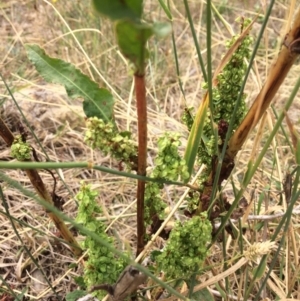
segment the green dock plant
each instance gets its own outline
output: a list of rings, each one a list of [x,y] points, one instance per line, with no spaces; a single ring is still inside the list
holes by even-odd
[[[204,123],[202,137],[198,148],[198,152],[197,156],[199,164],[206,164],[206,170],[201,176],[199,180],[200,187],[206,180],[211,171],[213,157],[218,156],[221,149],[232,117],[232,113],[234,109],[239,96],[244,77],[248,67],[247,62],[251,54],[251,45],[254,39],[248,34],[244,39],[222,71],[217,76],[216,84],[212,89],[212,105],[207,110]],[[245,101],[247,95],[243,92],[235,117],[231,133],[237,128],[247,113],[247,107]],[[184,113],[182,119],[190,131],[193,124],[192,108],[187,108]],[[226,42],[226,48],[229,50],[239,37],[239,35],[234,35],[230,40]],[[245,19],[242,23],[241,31],[251,23],[251,19]],[[203,88],[207,90],[207,82],[203,84]]]
[[[30,146],[26,141],[25,143],[20,135],[18,136],[16,136],[12,145],[11,146],[11,156],[19,161],[23,161],[28,160],[31,158],[31,154],[32,150]]]
[[[97,149],[110,156],[120,162],[125,163],[128,171],[135,171],[140,175],[146,175],[147,133],[147,124],[145,90],[145,67],[147,63],[148,53],[146,42],[152,35],[163,36],[170,31],[168,24],[152,24],[142,21],[142,11],[141,1],[137,0],[131,5],[124,5],[127,9],[117,12],[109,9],[110,3],[93,0],[95,7],[102,14],[112,19],[115,24],[116,35],[119,46],[122,52],[134,66],[134,73],[137,103],[137,115],[142,121],[138,123],[138,146],[134,141],[134,133],[119,130],[113,113],[114,99],[112,95],[107,89],[101,88],[88,77],[72,65],[59,59],[48,56],[43,49],[36,45],[27,45],[28,56],[42,76],[48,81],[64,85],[69,97],[74,98],[79,97],[83,98],[83,107],[86,117],[87,130],[85,134],[85,140],[93,149]],[[191,175],[186,163],[186,159],[181,156],[179,150],[181,145],[180,134],[167,132],[157,140],[158,150],[150,176],[159,181],[146,183],[142,180],[138,180],[137,195],[137,254],[141,252],[146,241],[145,229],[157,218],[161,220],[165,218],[165,209],[167,205],[163,200],[162,193],[163,186],[162,181],[188,181]],[[157,259],[157,267],[165,272],[168,278],[187,278],[200,267],[207,254],[207,247],[210,240],[211,226],[207,219],[207,213],[202,214],[184,222],[178,222],[175,226],[165,249]],[[214,138],[214,127],[222,122],[229,122],[231,112],[235,104],[232,100],[236,98],[246,66],[244,60],[249,54],[250,37],[246,37],[243,42],[219,76],[217,85],[213,90],[213,114],[209,110],[204,122],[201,143],[198,149],[198,156],[199,162],[209,164],[213,155],[217,155],[219,147],[222,143],[222,135],[217,144]],[[85,284],[88,288],[100,283],[113,284],[126,264],[117,258],[105,248],[96,244],[92,238],[86,237],[82,247],[89,252],[84,273]],[[97,216],[102,212],[96,201],[97,194],[89,185],[83,184],[77,198],[79,204],[77,221],[111,244],[115,243],[105,232],[105,225],[97,220]],[[238,125],[245,112],[244,101],[239,109],[235,124]],[[188,128],[192,127],[193,117],[188,108],[186,118]],[[237,37],[234,37],[227,47],[230,47]]]
[[[182,279],[189,280],[193,272],[197,274],[208,254],[207,247],[211,240],[211,235],[212,227],[210,222],[208,221],[206,213],[202,213],[198,216],[195,216],[184,222],[177,222],[173,230],[172,231],[167,244],[162,253],[156,257],[157,266],[160,270],[164,271],[167,279]]]
[[[111,92],[97,84],[70,63],[48,56],[42,48],[36,45],[26,45],[28,56],[45,80],[64,85],[69,98],[83,98],[83,109],[87,119],[87,131],[84,139],[92,148],[97,149],[119,161],[126,164],[128,171],[134,171],[141,177],[146,176],[147,164],[147,113],[145,73],[149,55],[147,44],[151,36],[162,37],[170,33],[171,26],[167,23],[151,23],[143,19],[143,1],[93,0],[93,4],[99,14],[110,19],[114,24],[116,38],[121,54],[132,63],[135,88],[138,133],[119,130],[114,114],[114,98]],[[167,205],[162,198],[163,180],[188,182],[194,171],[194,161],[206,165],[206,171],[202,174],[199,185],[201,190],[204,184],[212,187],[214,176],[208,184],[207,178],[212,174],[213,164],[219,158],[226,139],[234,135],[245,118],[246,108],[243,87],[247,66],[246,60],[250,58],[250,47],[253,39],[248,34],[243,37],[227,63],[212,83],[211,60],[208,56],[208,77],[203,69],[205,81],[204,88],[208,88],[208,96],[209,102],[200,107],[200,113],[194,117],[191,108],[187,108],[183,119],[190,131],[189,139],[184,158],[180,156],[179,148],[181,144],[179,134],[167,132],[157,140],[158,150],[150,176],[158,181],[148,183],[143,179],[139,178],[137,185],[137,255],[142,251],[147,241],[145,228],[152,223],[154,217],[165,219],[164,211]],[[208,246],[211,242],[212,227],[205,212],[198,212],[192,218],[177,222],[172,230],[165,248],[156,258],[157,274],[163,271],[168,279],[183,279],[187,282],[193,273],[198,273],[208,253]],[[86,237],[82,246],[88,252],[84,275],[84,279],[88,288],[96,284],[103,283],[114,284],[126,264],[125,260],[119,260],[109,249],[97,244],[93,238]],[[83,184],[77,198],[79,204],[77,221],[96,234],[105,242],[115,246],[114,240],[105,233],[105,225],[96,218],[102,213],[101,208],[97,203],[97,192],[93,191],[89,185]],[[28,154],[18,140],[13,148],[12,153]],[[230,50],[239,39],[241,35],[236,35],[226,45]],[[296,60],[297,45],[289,49]],[[242,30],[251,22],[246,19],[242,24]],[[207,4],[208,18],[211,10],[209,0]],[[162,4],[167,16],[171,16],[166,6]],[[210,54],[210,46],[208,42],[207,49]],[[254,170],[249,168],[250,172],[253,176]],[[187,1],[183,2],[188,10]],[[248,184],[250,180],[246,179],[244,183]],[[199,58],[201,61],[201,54],[199,50]],[[227,214],[229,218],[231,208]]]
[[[167,179],[172,181],[176,181],[179,179],[184,180],[189,177],[185,160],[179,153],[179,148],[181,144],[179,133],[166,132],[163,136],[159,138],[157,143],[158,147],[158,152],[154,162],[154,168],[150,175],[151,177],[159,179]],[[156,216],[160,219],[164,219],[165,215],[164,209],[168,206],[162,199],[162,193],[163,183],[150,182],[146,184],[145,195],[145,211],[144,215],[145,225],[150,225],[151,221]]]
[[[244,92],[239,100],[239,96],[245,75],[248,67],[247,62],[250,58],[253,39],[249,33],[243,39],[221,72],[216,76],[215,83],[212,88],[212,100],[208,107],[202,115],[203,123],[202,135],[199,144],[197,152],[197,161],[199,165],[204,164],[205,167],[198,179],[199,191],[203,192],[206,182],[211,186],[214,184],[209,182],[209,175],[211,174],[214,163],[214,159],[219,157],[222,150],[232,116],[232,112],[234,111],[237,101],[239,101],[232,125],[230,136],[240,124],[247,112],[247,107],[245,102],[246,96]],[[193,108],[185,108],[182,119],[190,131],[194,123]],[[189,210],[192,212],[201,206],[201,198],[199,206],[199,198],[195,193],[187,198]],[[227,41],[225,45],[227,49],[231,49],[240,37],[241,34],[237,34]],[[251,23],[251,19],[236,20],[241,24],[241,33]],[[202,85],[205,90],[209,87],[207,82]],[[208,204],[206,200],[203,207],[207,211]]]
[[[232,113],[239,96],[240,91],[246,71],[248,66],[246,62],[250,58],[251,52],[251,46],[253,39],[249,34],[243,40],[241,44],[231,58],[222,71],[222,72],[217,75],[217,83],[212,90],[212,113],[209,107],[207,114],[203,131],[202,141],[199,146],[198,153],[198,158],[199,162],[207,165],[211,167],[212,157],[218,154],[219,149],[222,145],[229,124],[232,117]],[[233,125],[232,132],[236,129],[247,113],[247,109],[245,101],[247,95],[244,93],[238,107]],[[226,48],[229,49],[235,43],[239,36],[240,35],[235,35],[226,44]],[[246,19],[242,25],[242,30],[251,23],[251,19]],[[218,137],[216,137],[213,130],[218,127]],[[207,88],[207,83],[205,83],[202,88]],[[222,123],[225,128],[222,130]]]
[[[87,129],[84,140],[90,146],[94,149],[97,149],[103,152],[104,155],[109,155],[113,157],[113,158],[126,164],[129,170],[133,170],[136,169],[137,163],[137,146],[131,138],[131,133],[128,131],[118,131],[118,130],[113,122],[106,122],[96,117],[88,118],[86,123]]]
[[[89,289],[96,284],[102,283],[109,284],[114,284],[122,271],[126,268],[127,263],[124,259],[116,257],[114,253],[107,248],[97,243],[92,237],[86,236],[82,244],[83,250],[87,250],[87,259],[85,263],[84,273],[83,277],[85,285]],[[76,221],[90,231],[94,232],[100,239],[112,245],[116,244],[113,238],[107,235],[105,231],[106,225],[102,222],[99,219],[102,213],[103,213],[101,207],[97,201],[98,192],[92,189],[90,184],[82,183],[79,191],[76,196],[79,206]],[[104,297],[106,293],[102,291],[98,291],[97,296],[100,298]]]

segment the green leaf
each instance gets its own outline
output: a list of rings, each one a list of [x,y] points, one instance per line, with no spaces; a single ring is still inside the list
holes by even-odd
[[[80,290],[76,290],[71,292],[66,295],[66,301],[75,301],[80,298],[88,294],[87,293],[87,292]]]
[[[151,25],[147,24],[138,24],[125,20],[117,22],[116,27],[116,31],[118,44],[124,56],[127,58],[135,65],[136,71],[139,75],[143,75],[145,71],[146,60],[148,57],[148,52],[145,46],[147,41],[153,33],[153,29]]]
[[[258,222],[254,227],[254,231],[257,232],[258,232],[262,229],[265,224],[264,222]]]
[[[59,59],[53,58],[47,55],[44,50],[37,45],[31,44],[27,44],[26,47],[28,57],[35,66],[37,70],[46,81],[62,85],[66,88],[67,93],[70,98],[83,98],[83,108],[87,117],[97,117],[106,121],[110,121],[113,120],[113,109],[114,99],[110,92],[103,88],[99,88],[98,84],[93,81],[87,76],[77,69],[71,64]]]
[[[83,104],[83,109],[85,114],[88,118],[93,117],[99,117],[97,118],[102,119],[105,121],[112,121],[113,119],[113,108],[114,100],[112,94],[107,90],[103,88],[99,88],[97,84],[95,83],[97,86],[97,90],[91,93],[90,92],[91,96],[97,97],[99,98],[92,98],[84,99]],[[94,83],[94,82],[89,79],[90,83]]]
[[[191,299],[192,300],[200,300],[213,301],[215,300],[213,296],[207,288],[205,288],[192,294]]]
[[[156,257],[160,255],[161,255],[162,252],[159,250],[153,250],[150,254],[150,258],[152,261],[156,261]]]
[[[86,290],[86,284],[85,284],[83,276],[76,276],[73,278],[75,282],[80,288],[84,290],[85,288]]]
[[[135,21],[139,21],[142,15],[143,5],[143,1],[141,0],[93,0],[93,4],[95,8],[99,13],[108,17],[113,20],[128,19]]]

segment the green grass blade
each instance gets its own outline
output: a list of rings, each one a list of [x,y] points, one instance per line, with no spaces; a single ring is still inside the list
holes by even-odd
[[[293,182],[293,186],[292,195],[295,195],[297,192],[299,188],[300,172],[299,173],[300,159],[300,143],[299,139],[298,139],[296,147],[295,156],[296,162],[298,167],[297,170],[295,178]]]
[[[283,136],[285,137],[286,141],[287,142],[289,146],[291,151],[293,152],[293,148],[292,144],[284,127],[283,126],[283,125],[280,126]],[[271,105],[272,111],[276,119],[278,119],[278,114],[274,106],[275,105]]]
[[[209,107],[211,114],[211,125],[213,128],[213,118],[214,110],[212,98],[212,80],[213,76],[212,71],[212,59],[211,38],[212,34],[211,29],[211,24],[212,20],[211,11],[211,0],[207,0],[206,19],[206,26],[207,34],[206,38],[207,56],[207,79],[208,91],[209,103]],[[218,142],[218,135],[215,130],[215,137],[216,149],[218,149],[217,140]]]
[[[23,300],[23,296],[22,298],[17,297],[20,295],[17,295],[11,287],[11,284],[6,281],[5,278],[2,277],[0,273],[0,280],[2,285],[1,288],[0,292],[4,294],[4,293],[9,294],[10,294],[12,298],[13,297],[15,298],[14,301],[21,301]],[[26,289],[27,288],[24,288],[24,292]]]
[[[95,116],[106,121],[109,121],[113,119],[113,108],[114,100],[112,95],[107,89],[99,88],[98,84],[93,81],[87,76],[77,69],[71,64],[59,59],[53,58],[47,55],[44,50],[37,45],[31,44],[27,44],[26,47],[28,57],[35,66],[37,70],[46,81],[62,85],[66,88],[67,93],[70,98],[83,98],[83,108],[87,117],[91,117]]]
[[[180,73],[179,62],[177,49],[175,35],[173,30],[172,33],[172,44],[173,48],[174,58],[175,65],[177,78],[180,90],[184,99],[185,103],[186,103],[185,93],[183,87],[182,81],[180,75]],[[168,9],[170,13],[171,17],[170,18],[172,21],[172,18],[170,6],[170,1],[168,0]],[[173,23],[172,26],[173,28]]]
[[[208,91],[199,110],[197,112],[189,137],[184,157],[186,161],[188,169],[190,176],[192,173],[196,158],[199,144],[202,137],[203,130],[208,104],[212,113],[211,116],[211,121],[212,119],[213,110],[212,103],[212,76],[211,53],[211,2],[207,1],[207,45],[207,77]],[[217,144],[218,139],[215,139]]]
[[[206,100],[200,109],[202,110],[198,110],[197,114],[194,121],[193,125],[191,129],[184,156],[184,158],[186,162],[190,176],[192,175],[192,173],[197,154],[200,141],[202,137],[203,130],[206,116],[208,102]]]
[[[202,57],[200,48],[198,40],[199,40],[196,34],[196,33],[193,21],[191,15],[189,7],[188,2],[187,0],[184,0],[185,9],[187,14],[188,20],[193,38],[193,39],[196,49],[199,62],[203,76],[204,81],[207,82],[207,74],[205,68],[204,62]]]
[[[159,3],[167,16],[171,21],[172,19],[172,15],[169,8],[168,7],[163,0],[158,0]]]

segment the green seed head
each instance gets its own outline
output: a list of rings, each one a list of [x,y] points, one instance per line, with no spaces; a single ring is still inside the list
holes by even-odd
[[[19,161],[23,161],[28,160],[31,158],[31,153],[32,149],[28,143],[22,141],[22,140],[21,136],[17,136],[14,141],[11,147],[11,156]]]

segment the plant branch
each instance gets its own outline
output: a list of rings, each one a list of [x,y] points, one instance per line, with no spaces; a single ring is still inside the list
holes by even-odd
[[[61,163],[55,162],[20,162],[22,161],[14,162],[0,161],[0,169],[18,169],[18,168],[26,170],[27,169],[49,169],[80,168],[84,168],[96,170],[111,174],[139,180],[143,181],[160,183],[168,185],[184,186],[196,191],[199,191],[199,187],[186,183],[164,179],[158,178],[149,177],[121,171],[109,168],[104,166],[98,165],[94,165],[90,162],[59,162]]]

